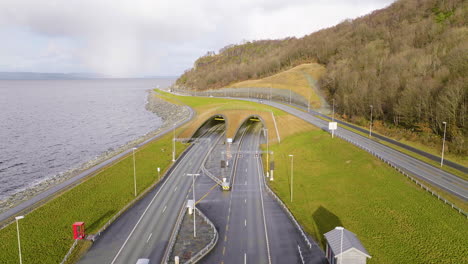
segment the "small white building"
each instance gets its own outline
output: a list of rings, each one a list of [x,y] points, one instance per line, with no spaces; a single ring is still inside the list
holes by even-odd
[[[336,228],[324,234],[327,241],[326,248],[326,256],[330,264],[366,264],[367,258],[371,258],[371,257],[354,233],[350,232],[342,227],[336,227]]]

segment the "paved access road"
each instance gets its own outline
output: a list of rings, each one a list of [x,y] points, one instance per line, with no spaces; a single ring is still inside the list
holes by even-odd
[[[468,181],[462,179],[456,176],[403,153],[374,141],[368,138],[345,129],[339,128],[335,133],[336,135],[360,145],[383,157],[397,166],[402,170],[434,185],[466,201],[468,200]],[[328,132],[328,122],[316,117],[309,113],[301,111],[297,109],[280,103],[269,101],[264,101],[262,103],[275,107],[298,117]]]
[[[78,263],[120,263],[131,264],[136,263],[139,258],[149,258],[154,263],[159,263],[162,259],[180,209],[184,206],[192,179],[184,174],[189,173],[198,173],[203,159],[209,152],[212,146],[224,133],[223,126],[215,126],[208,131],[205,137],[211,141],[201,141],[193,146],[178,163],[159,188],[148,195],[139,203],[130,209],[108,228],[93,245],[87,254]]]
[[[211,191],[208,196],[197,205],[215,225],[219,233],[218,245],[199,263],[301,263],[298,247],[299,246],[307,263],[324,263],[324,253],[316,245],[309,250],[299,232],[283,210],[273,198],[266,192],[263,179],[260,156],[253,154],[259,150],[261,126],[260,122],[247,127],[245,135],[235,144],[240,144],[239,151],[245,153],[238,160],[232,181],[233,183],[231,192],[223,192],[218,188]],[[196,192],[201,195],[208,190],[214,183],[206,177],[198,179]],[[239,133],[243,134],[243,129]]]

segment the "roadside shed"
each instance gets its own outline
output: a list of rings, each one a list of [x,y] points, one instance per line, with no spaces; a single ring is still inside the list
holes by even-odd
[[[326,248],[326,256],[330,264],[365,264],[368,258],[372,258],[369,254],[355,234],[347,230],[342,227],[336,227],[336,228],[324,234],[327,241]]]

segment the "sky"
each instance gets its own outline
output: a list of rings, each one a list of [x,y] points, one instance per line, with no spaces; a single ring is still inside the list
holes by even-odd
[[[31,0],[1,0],[0,8],[0,71],[15,72],[95,73],[115,77],[172,76],[177,76],[193,66],[194,60],[210,51],[217,52],[227,45],[262,39],[275,39],[289,37],[300,37],[337,24],[348,18],[355,18],[390,5],[394,0],[239,0],[235,1],[211,0],[50,0],[43,1]]]

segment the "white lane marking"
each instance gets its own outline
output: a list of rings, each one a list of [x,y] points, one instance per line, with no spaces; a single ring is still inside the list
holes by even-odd
[[[246,227],[246,218],[244,224]]]
[[[176,186],[173,192],[175,192],[177,190],[178,186]]]
[[[147,243],[148,243],[152,235],[152,233],[151,233],[148,238],[146,242]]]
[[[245,181],[245,185],[247,185],[247,181]]]
[[[167,208],[167,205],[166,205],[163,210],[162,212],[164,213]]]
[[[268,263],[271,264],[270,245],[269,247],[268,233],[266,224],[266,220],[264,206],[263,196],[262,192],[262,187],[263,185],[261,181],[262,180],[261,175],[263,176],[263,173],[260,168],[260,159],[257,159],[257,173],[259,178],[260,184],[258,185],[260,190],[261,203],[262,211],[264,226],[267,248],[268,258]]]
[[[245,204],[247,201],[247,199],[245,199]]]
[[[247,172],[247,168],[246,167],[245,172]]]
[[[164,187],[169,180],[169,176],[170,176],[173,174],[171,173],[158,191],[152,199],[141,216],[128,236],[123,244],[119,250],[111,263],[111,264],[115,263],[115,262],[122,251],[126,245],[128,241],[136,229],[148,210],[155,200],[162,189],[164,189]],[[173,172],[174,171],[183,163],[181,162],[177,164],[178,165],[174,168]],[[183,159],[185,160],[188,155],[186,155]]]
[[[247,257],[245,252],[244,254],[244,264],[248,263],[247,262]]]

